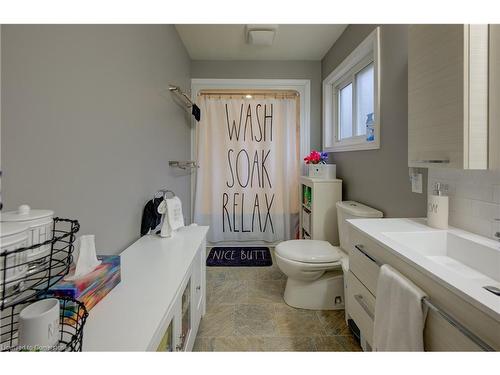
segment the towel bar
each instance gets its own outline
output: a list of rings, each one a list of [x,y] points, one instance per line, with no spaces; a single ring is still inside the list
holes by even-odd
[[[486,343],[480,338],[464,326],[449,314],[442,309],[441,309],[430,300],[429,297],[424,297],[421,302],[426,305],[433,311],[439,314],[443,318],[451,325],[461,332],[465,336],[477,345],[484,351],[496,351],[491,346]],[[384,264],[377,259],[367,253],[363,245],[358,244],[354,246],[360,252],[373,262],[379,266],[381,266]],[[359,299],[354,296],[360,305],[365,308],[362,298]]]
[[[194,161],[169,161],[169,166],[172,167],[179,168],[184,170],[189,169],[194,169],[199,168],[199,165]]]
[[[190,98],[186,93],[181,90],[181,88],[175,85],[171,84],[169,84],[169,91],[174,93],[182,97],[185,101],[188,108],[191,108],[194,104]]]
[[[469,339],[477,345],[484,351],[495,351],[491,346],[486,343],[476,335],[469,330],[447,313],[443,310],[438,307],[433,303],[432,303],[428,297],[424,297],[422,301],[424,303],[432,310],[437,313],[447,321],[447,322],[458,330]]]

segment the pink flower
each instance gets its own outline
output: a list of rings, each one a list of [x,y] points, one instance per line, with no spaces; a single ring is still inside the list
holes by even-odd
[[[314,164],[325,163],[328,157],[328,154],[324,152],[321,153],[315,150],[313,150],[309,155],[304,158],[305,163],[308,164]]]

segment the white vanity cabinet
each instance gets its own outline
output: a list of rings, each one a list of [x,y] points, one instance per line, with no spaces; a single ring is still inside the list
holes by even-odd
[[[500,62],[489,63],[489,39],[490,27],[486,25],[410,25],[409,30],[408,43],[408,163],[410,167],[445,167],[463,169],[487,169],[489,164],[488,145],[488,96],[489,86],[499,85],[498,77],[492,73],[490,82],[489,65],[494,69]],[[499,31],[491,29],[493,33]]]
[[[206,310],[206,235],[209,227],[199,226],[191,226],[180,229],[172,238],[161,238],[155,235],[143,236],[121,254],[121,282],[101,301],[91,310],[84,330],[83,351],[192,351],[200,321]]]
[[[471,304],[455,293],[437,279],[425,273],[417,267],[395,255],[391,249],[375,240],[369,235],[350,224],[349,233],[350,242],[349,249],[349,259],[350,269],[347,280],[347,290],[349,303],[347,313],[360,329],[363,342],[369,344],[368,351],[372,346],[373,330],[378,274],[380,268],[378,264],[389,264],[425,291],[433,303],[443,309],[468,329],[496,350],[500,350],[500,324],[497,320]],[[482,349],[437,312],[430,309],[427,316],[424,334],[424,346],[426,351],[478,351]]]

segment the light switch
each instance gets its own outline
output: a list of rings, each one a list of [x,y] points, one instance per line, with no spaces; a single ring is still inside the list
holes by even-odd
[[[412,192],[417,193],[423,193],[423,181],[422,183],[423,178],[421,173],[415,173],[410,176],[412,188]]]

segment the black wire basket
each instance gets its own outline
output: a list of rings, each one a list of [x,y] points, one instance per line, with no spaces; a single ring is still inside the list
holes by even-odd
[[[0,311],[42,294],[59,281],[67,274],[71,265],[74,246],[75,235],[78,231],[80,226],[77,220],[53,218],[52,238],[44,242],[27,247],[24,247],[9,251],[0,252]],[[42,254],[44,255],[34,260],[26,261],[28,255],[44,246],[48,249]],[[22,273],[13,277],[7,277],[13,274],[13,269],[23,269]]]
[[[83,328],[88,317],[88,313],[83,303],[74,299],[67,297],[58,297],[60,308],[59,341],[56,345],[50,348],[23,347],[18,344],[19,314],[23,308],[44,298],[37,298],[28,300],[10,307],[0,312],[1,316],[0,321],[0,351],[63,351],[78,352],[82,351],[83,335]]]

